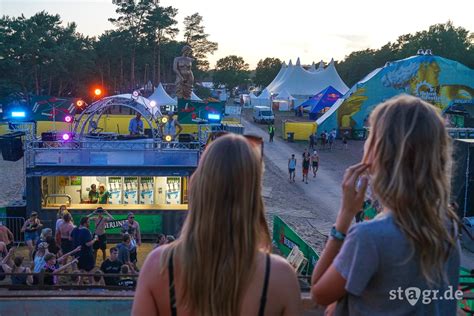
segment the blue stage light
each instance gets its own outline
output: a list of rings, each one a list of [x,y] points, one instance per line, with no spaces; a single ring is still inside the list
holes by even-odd
[[[25,118],[26,116],[26,112],[22,111],[12,111],[11,113],[11,117],[14,118]]]

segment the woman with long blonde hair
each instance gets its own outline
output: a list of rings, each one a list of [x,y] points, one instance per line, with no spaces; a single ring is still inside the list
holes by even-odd
[[[140,273],[132,311],[132,315],[296,315],[300,313],[299,309],[300,295],[296,274],[285,259],[270,254],[271,242],[264,212],[264,206],[261,194],[263,169],[261,148],[242,136],[232,134],[217,138],[206,149],[195,172],[191,178],[189,186],[189,211],[179,238],[171,244],[159,247],[149,254]]]
[[[312,276],[312,297],[319,305],[330,305],[327,311],[342,315],[455,315],[460,292],[454,297],[445,296],[446,291],[457,292],[460,259],[457,234],[457,217],[449,205],[451,158],[451,145],[443,119],[435,107],[417,98],[404,95],[393,98],[376,107],[370,117],[370,135],[365,144],[364,155],[362,162],[347,169],[342,185],[343,193],[342,204],[329,240]],[[356,224],[350,227],[355,214],[360,210],[368,183],[374,195],[383,206],[384,211],[372,221]]]

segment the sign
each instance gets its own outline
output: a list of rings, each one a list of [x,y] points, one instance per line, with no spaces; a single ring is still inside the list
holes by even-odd
[[[140,224],[140,230],[141,234],[158,234],[163,232],[162,224],[163,220],[162,215],[154,214],[135,214],[134,216],[136,221]],[[106,226],[106,234],[121,234],[121,228],[123,224],[127,219],[127,214],[112,214],[115,220],[107,223]],[[78,224],[80,222],[80,218],[84,216],[80,214],[73,215],[74,223]],[[91,232],[95,232],[95,221],[91,219],[90,224],[90,228]]]
[[[238,106],[225,106],[225,114],[228,115],[241,115],[241,113],[242,107]]]
[[[278,247],[281,252],[283,256],[288,257],[293,248],[293,247],[297,246],[304,256],[308,261],[308,266],[305,272],[310,276],[316,264],[319,259],[319,256],[314,249],[310,246],[292,229],[278,216],[274,216],[273,223],[273,243]]]
[[[210,113],[222,114],[224,110],[225,102],[199,102],[188,100],[182,99],[178,99],[178,120],[180,124],[196,124],[200,121],[207,121],[209,112]]]

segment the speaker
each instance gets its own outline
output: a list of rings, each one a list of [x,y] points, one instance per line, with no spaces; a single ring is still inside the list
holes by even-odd
[[[27,214],[26,213],[26,201],[21,200],[19,201],[14,201],[7,205],[6,209],[6,213],[7,217],[21,217],[26,218]]]
[[[191,134],[179,134],[178,137],[178,141],[181,143],[187,143],[195,141],[194,136]]]
[[[55,132],[43,132],[41,135],[41,140],[44,141],[57,141],[58,139],[58,134]]]
[[[17,161],[23,157],[23,143],[21,137],[25,133],[20,133],[11,133],[0,136],[0,143],[3,160],[8,161]]]

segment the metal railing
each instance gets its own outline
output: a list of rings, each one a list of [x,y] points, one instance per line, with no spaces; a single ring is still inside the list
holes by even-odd
[[[43,204],[45,207],[48,203],[48,199],[51,198],[55,198],[60,197],[67,198],[68,200],[68,205],[66,206],[70,206],[71,205],[72,197],[68,194],[47,194],[49,195],[45,195],[44,199]]]
[[[23,217],[0,217],[0,222],[10,230],[13,234],[15,243],[19,243],[23,242],[23,233],[21,232],[21,228],[23,227],[25,220]]]

